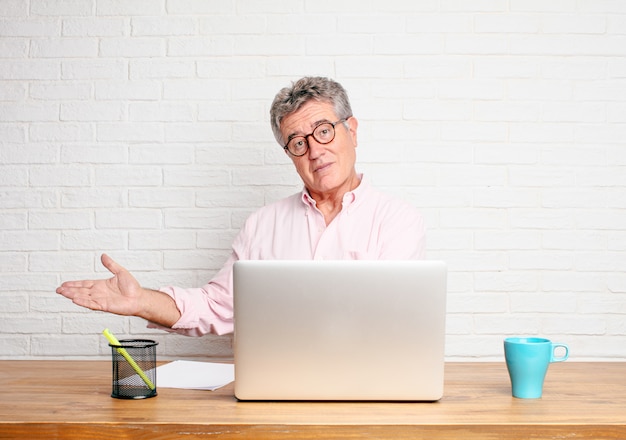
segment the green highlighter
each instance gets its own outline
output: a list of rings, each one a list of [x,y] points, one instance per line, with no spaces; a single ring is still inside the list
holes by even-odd
[[[135,371],[152,391],[156,387],[127,351],[126,349],[120,347],[116,348],[117,352],[122,355]],[[120,346],[120,344],[116,337],[107,329],[103,330],[103,334],[107,339],[111,345],[116,346]]]

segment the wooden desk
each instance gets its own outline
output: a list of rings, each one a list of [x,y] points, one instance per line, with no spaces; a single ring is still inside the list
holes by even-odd
[[[253,402],[236,402],[232,384],[215,392],[158,388],[159,396],[150,399],[134,401],[111,399],[111,362],[88,361],[0,361],[0,438],[8,438],[135,439],[198,438],[217,437],[221,439],[352,438],[431,439],[452,438],[494,440],[527,438],[626,439],[626,363],[583,363],[567,362],[551,365],[544,388],[544,397],[535,401],[511,398],[509,380],[504,363],[450,363],[446,365],[445,397],[437,403]]]

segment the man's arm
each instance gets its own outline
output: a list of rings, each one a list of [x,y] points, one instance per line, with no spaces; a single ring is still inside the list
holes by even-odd
[[[112,278],[101,280],[91,280],[69,281],[64,283],[56,289],[56,292],[70,299],[76,304],[90,309],[108,312],[120,315],[137,316],[166,327],[172,327],[180,318],[181,314],[172,298],[165,293],[141,287],[135,278],[124,268],[104,253],[101,258],[102,264],[113,274]]]

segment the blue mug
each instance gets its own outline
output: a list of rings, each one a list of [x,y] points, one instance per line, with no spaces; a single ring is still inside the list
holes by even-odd
[[[554,343],[547,339],[531,337],[513,337],[504,339],[504,347],[506,363],[512,386],[512,395],[517,398],[541,398],[544,380],[550,363],[555,362],[561,362],[567,360],[569,355],[569,347],[562,343]],[[562,356],[555,356],[555,350],[562,347],[565,351]]]

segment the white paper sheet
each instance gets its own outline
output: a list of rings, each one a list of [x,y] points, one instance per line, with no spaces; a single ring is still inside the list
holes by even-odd
[[[157,367],[157,388],[176,388],[206,390],[215,390],[226,385],[234,380],[234,365],[230,364],[203,362],[193,361],[177,360]]]

